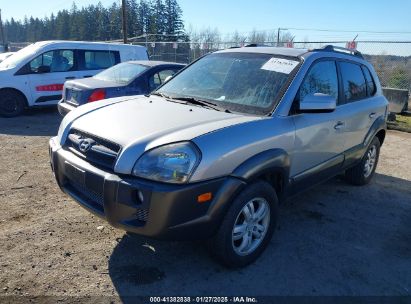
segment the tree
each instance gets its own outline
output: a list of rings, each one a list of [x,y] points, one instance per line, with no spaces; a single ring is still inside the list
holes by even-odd
[[[260,32],[262,31],[257,32],[255,29],[249,34],[248,41],[248,42],[253,43],[262,44],[266,42],[266,32],[264,31]]]
[[[79,40],[80,38],[80,27],[81,21],[79,12],[75,2],[73,2],[69,14],[70,12],[70,21],[71,19],[70,26],[70,30],[69,28],[70,34],[70,39],[75,40]]]
[[[174,39],[172,40],[177,40],[178,37],[183,37],[185,33],[184,32],[184,24],[182,20],[182,11],[179,5],[176,0],[166,0],[165,3],[165,10],[164,14],[165,20],[165,32],[169,35],[173,35]]]
[[[63,11],[58,12],[56,19],[56,35],[58,39],[61,39],[66,40],[70,39],[70,15],[69,11],[65,10],[61,10]]]
[[[5,30],[8,40],[14,42],[32,42],[42,40],[56,39],[71,40],[116,40],[121,38],[122,34],[121,30],[122,28],[121,9],[117,2],[113,0],[113,4],[108,7],[104,7],[100,1],[95,5],[90,5],[79,8],[74,1],[69,10],[63,10],[42,19],[30,17],[26,17],[22,20],[9,19],[5,23]],[[127,18],[128,32],[131,37],[140,36],[144,34],[155,34],[155,40],[177,40],[188,41],[188,37],[185,33],[183,21],[183,14],[177,0],[127,0]]]
[[[119,5],[115,2],[114,2],[110,8],[108,10],[109,25],[108,32],[109,39],[120,39],[121,37],[121,9]]]

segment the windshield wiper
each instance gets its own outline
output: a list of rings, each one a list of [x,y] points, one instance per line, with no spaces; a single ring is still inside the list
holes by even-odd
[[[223,111],[227,113],[231,113],[229,110],[218,106],[217,104],[207,101],[203,100],[193,97],[173,97],[173,99],[174,99],[182,101],[186,101],[188,103],[203,106],[219,111]]]
[[[152,92],[152,93],[145,95],[148,97],[152,95],[154,95],[162,97],[168,99],[174,99],[169,96],[163,93],[159,92]]]

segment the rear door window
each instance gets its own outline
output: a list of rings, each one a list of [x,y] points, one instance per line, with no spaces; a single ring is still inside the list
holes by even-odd
[[[149,77],[149,89],[152,91],[156,89],[162,84],[164,83],[167,78],[167,77],[172,76],[179,70],[171,69],[166,69],[158,72],[157,72]]]
[[[365,77],[366,81],[367,89],[368,96],[372,96],[375,94],[376,90],[375,83],[373,78],[368,68],[364,66],[362,67]]]
[[[152,91],[159,87],[161,84],[161,79],[159,73],[154,73],[156,74],[151,75],[148,80],[149,86],[150,91]]]
[[[300,88],[299,100],[302,101],[306,95],[310,94],[321,93],[329,95],[333,97],[338,101],[338,81],[336,65],[334,61],[321,61],[314,64],[308,73],[303,82]]]
[[[165,70],[163,70],[158,73],[159,75],[159,77],[161,81],[161,83],[164,83],[167,78],[167,77],[172,76],[177,72],[177,70],[169,69]]]
[[[119,53],[116,51],[99,51],[87,50],[82,53],[82,65],[81,70],[100,70],[105,69],[111,67],[120,62],[119,57]]]
[[[361,67],[357,64],[346,62],[339,62],[342,77],[343,87],[343,91],[345,102],[347,103],[366,98],[367,94],[366,83]]]

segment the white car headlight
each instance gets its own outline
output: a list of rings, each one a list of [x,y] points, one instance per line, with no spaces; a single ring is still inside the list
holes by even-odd
[[[146,152],[138,159],[133,169],[133,175],[139,177],[157,181],[172,183],[183,183],[187,182],[200,160],[201,155],[197,147],[192,142],[182,142],[158,147]]]

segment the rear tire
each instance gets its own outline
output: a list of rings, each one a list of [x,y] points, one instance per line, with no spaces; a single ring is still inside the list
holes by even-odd
[[[346,171],[345,176],[346,180],[350,183],[354,185],[359,185],[359,186],[368,184],[371,180],[374,175],[378,163],[379,157],[380,147],[381,145],[379,139],[375,136],[371,143],[368,147],[360,163]]]
[[[21,115],[24,111],[25,107],[25,100],[24,96],[13,90],[8,89],[4,89],[0,91],[0,116],[7,117],[7,118],[14,117]]]
[[[268,245],[275,230],[277,224],[278,210],[278,199],[275,191],[267,182],[259,181],[248,186],[235,198],[225,216],[217,233],[209,242],[209,248],[213,257],[226,266],[232,268],[243,267],[251,263],[257,259]]]

